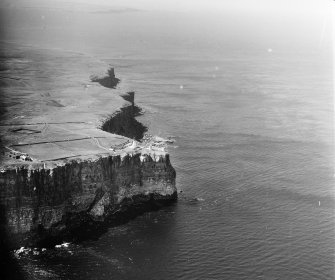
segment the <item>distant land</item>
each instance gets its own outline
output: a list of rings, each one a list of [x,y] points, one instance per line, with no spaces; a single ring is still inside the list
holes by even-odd
[[[136,12],[140,12],[143,10],[131,8],[111,8],[113,9],[104,10],[94,11],[91,13],[100,14],[111,14],[128,13]]]

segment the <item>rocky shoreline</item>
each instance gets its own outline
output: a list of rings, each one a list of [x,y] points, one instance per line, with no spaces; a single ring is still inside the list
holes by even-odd
[[[158,208],[177,200],[177,192],[175,182],[176,173],[170,162],[169,155],[164,149],[157,149],[140,144],[146,128],[134,118],[139,111],[134,102],[134,92],[127,89],[114,75],[114,71],[111,67],[105,76],[95,75],[90,81],[86,72],[88,68],[96,72],[101,72],[103,65],[89,58],[74,54],[45,50],[33,50],[22,47],[8,50],[2,57],[6,66],[2,72],[1,85],[2,108],[3,113],[0,124],[1,149],[0,176],[0,212],[1,230],[8,248],[17,248],[23,246],[51,246],[62,241],[74,241],[103,233],[110,225],[116,225],[147,211]],[[133,138],[133,145],[125,145],[129,138]],[[113,146],[125,147],[116,151]]]

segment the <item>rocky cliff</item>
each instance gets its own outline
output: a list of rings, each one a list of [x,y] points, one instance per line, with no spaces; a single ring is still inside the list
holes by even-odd
[[[134,93],[121,88],[112,90],[116,85],[110,81],[110,77],[115,82],[114,71],[109,71],[107,77],[95,80],[100,84],[84,81],[80,83],[70,81],[72,72],[67,63],[59,63],[59,53],[55,56],[57,60],[51,60],[53,53],[47,53],[47,58],[36,51],[29,53],[29,57],[21,63],[20,68],[10,64],[11,71],[7,72],[8,79],[14,76],[19,78],[23,76],[22,68],[30,70],[25,73],[34,73],[33,81],[24,85],[12,83],[1,91],[6,111],[0,125],[1,146],[0,179],[0,217],[1,229],[12,247],[31,245],[49,245],[59,241],[78,239],[104,229],[109,226],[140,213],[176,200],[175,171],[170,162],[168,153],[163,149],[156,149],[137,141],[130,141],[127,137],[140,140],[146,128],[134,118],[138,110],[134,104]],[[84,69],[85,62],[69,55],[75,69]],[[44,78],[47,73],[59,74],[57,81],[58,87],[54,90],[54,79]],[[13,102],[18,95],[21,104]],[[27,89],[34,91],[26,96]],[[37,76],[40,70],[44,75]],[[68,56],[63,61],[69,61]]]
[[[101,156],[84,160],[76,159],[58,164],[13,167],[2,171],[0,176],[2,216],[4,220],[7,233],[10,234],[13,244],[30,245],[58,240],[65,237],[70,238],[77,238],[73,234],[79,227],[90,225],[94,227],[107,225],[114,213],[125,213],[133,207],[149,206],[149,207],[176,199],[175,172],[170,163],[168,155],[153,158],[149,155],[138,154],[122,156]]]

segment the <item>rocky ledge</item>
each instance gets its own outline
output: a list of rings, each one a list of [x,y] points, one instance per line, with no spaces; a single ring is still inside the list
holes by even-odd
[[[115,78],[114,73],[111,67],[106,76],[96,75],[89,80],[88,73],[97,73],[107,69],[105,64],[83,55],[13,46],[1,46],[5,51],[1,56],[3,68],[1,70],[1,119],[0,126],[1,148],[0,175],[0,215],[1,230],[10,247],[27,246],[47,246],[63,241],[83,238],[144,211],[170,203],[176,199],[175,172],[165,148],[150,141],[141,141],[146,128],[135,119],[138,109],[134,103],[134,92],[128,90],[126,83]]]

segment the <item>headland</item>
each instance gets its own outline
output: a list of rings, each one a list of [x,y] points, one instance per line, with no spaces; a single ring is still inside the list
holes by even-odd
[[[94,232],[104,231],[107,227],[151,209],[173,202],[177,197],[175,178],[176,174],[162,140],[154,137],[143,139],[146,128],[134,118],[140,112],[134,101],[134,91],[124,82],[115,77],[114,69],[104,63],[86,55],[56,50],[39,49],[23,46],[5,44],[2,48],[1,60],[2,68],[0,72],[1,108],[0,133],[1,140],[0,181],[0,218],[1,230],[9,247],[14,248],[21,246],[48,246],[64,240],[76,240],[89,236]]]

